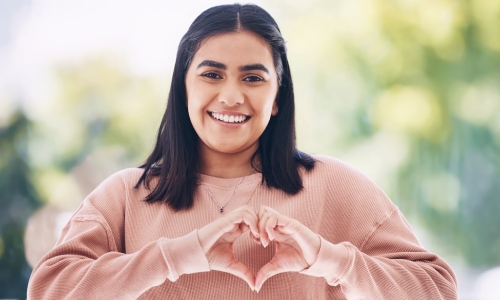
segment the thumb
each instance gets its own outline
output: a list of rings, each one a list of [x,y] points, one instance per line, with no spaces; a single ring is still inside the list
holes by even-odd
[[[236,261],[229,266],[228,266],[225,272],[229,273],[242,279],[247,283],[252,291],[256,290],[255,289],[255,277],[253,273],[249,270],[247,266],[242,263],[238,261]]]
[[[271,277],[280,273],[283,273],[284,271],[281,267],[272,260],[271,261],[262,267],[258,272],[255,278],[255,289],[258,293],[259,292],[264,282]]]

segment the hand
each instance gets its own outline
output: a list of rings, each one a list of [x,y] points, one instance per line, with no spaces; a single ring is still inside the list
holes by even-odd
[[[210,269],[229,273],[245,280],[252,290],[255,290],[255,276],[247,267],[236,259],[233,252],[233,242],[237,239],[245,232],[251,230],[251,236],[254,240],[258,239],[259,231],[257,227],[258,221],[258,217],[254,209],[248,205],[239,208],[231,212],[223,217],[216,220],[198,230],[198,239],[207,258],[209,263]]]
[[[266,248],[270,241],[274,240],[276,244],[276,253],[272,260],[260,269],[255,278],[255,288],[258,292],[266,280],[271,277],[277,274],[287,272],[299,272],[311,266],[316,260],[320,248],[321,242],[320,237],[308,228],[296,220],[283,215],[269,207],[265,206],[261,206],[258,217],[259,220],[258,225],[260,240],[263,246]]]

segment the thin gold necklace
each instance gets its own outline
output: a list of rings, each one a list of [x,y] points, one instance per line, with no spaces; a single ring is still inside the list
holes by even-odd
[[[249,175],[254,171],[255,171],[255,168],[252,168],[252,169],[249,173],[242,177],[238,183],[237,184],[233,189],[230,195],[224,204],[225,205],[220,205],[215,199],[208,187],[206,183],[202,181],[202,183],[205,187],[209,196],[212,200],[217,206],[219,208],[219,212],[222,214],[224,213],[224,209],[225,207],[229,202],[234,194],[236,190],[245,178]]]

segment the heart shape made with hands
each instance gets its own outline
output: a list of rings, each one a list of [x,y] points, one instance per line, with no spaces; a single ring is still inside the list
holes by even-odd
[[[298,272],[310,267],[317,257],[321,242],[318,235],[295,219],[286,216],[267,206],[261,206],[257,215],[253,207],[247,205],[239,208],[218,219],[198,230],[198,236],[201,245],[207,257],[211,270],[216,270],[232,274],[246,281],[252,290],[259,291],[266,280],[275,275],[286,272]],[[233,244],[245,231],[250,231],[250,237],[257,243],[266,248],[272,240],[276,246],[274,257],[259,270],[257,274],[253,274],[247,266],[236,259],[233,250]]]

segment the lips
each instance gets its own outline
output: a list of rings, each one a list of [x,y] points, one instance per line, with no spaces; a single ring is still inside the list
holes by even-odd
[[[241,123],[246,121],[251,118],[249,117],[251,116],[244,115],[242,114],[232,115],[214,112],[208,112],[209,115],[213,118],[220,121],[227,123]]]

